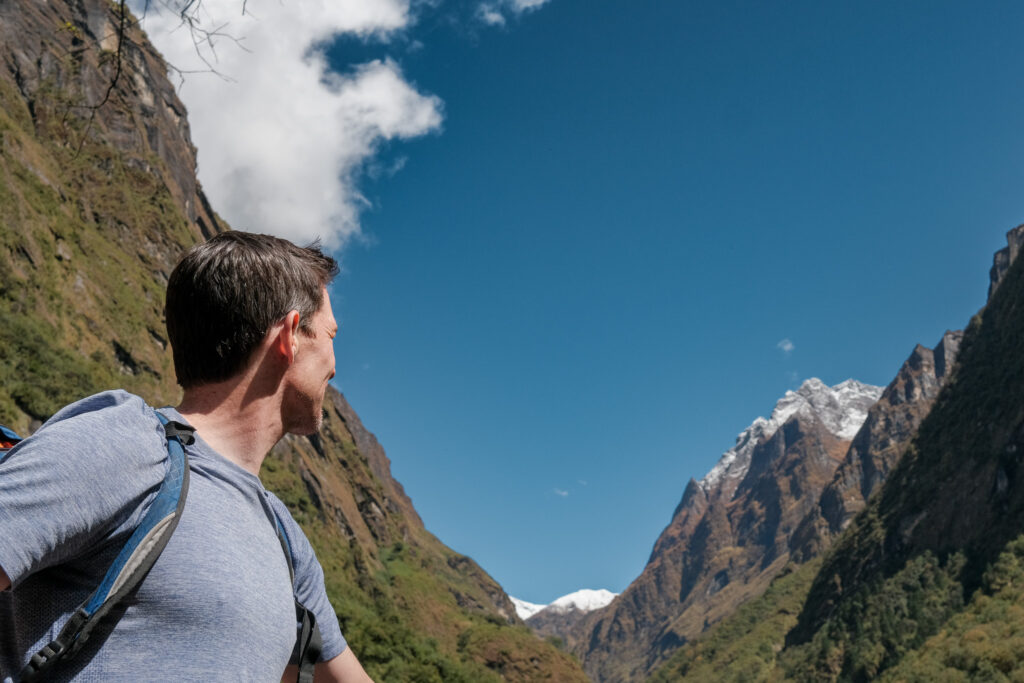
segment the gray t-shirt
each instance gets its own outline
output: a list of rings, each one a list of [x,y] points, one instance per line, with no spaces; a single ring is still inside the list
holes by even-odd
[[[323,572],[306,537],[280,501],[255,476],[216,453],[199,436],[189,448],[190,487],[180,524],[142,585],[109,615],[121,615],[115,624],[101,623],[77,657],[57,665],[50,680],[101,681],[153,680],[279,681],[295,644],[295,607],[286,561],[272,518],[275,509],[293,548],[296,597],[315,614],[324,640],[323,661],[342,653],[346,645],[324,587]],[[0,565],[12,580],[12,590],[0,592],[0,680],[11,683],[32,654],[54,639],[75,608],[95,589],[164,479],[168,464],[166,441],[156,413],[137,396],[116,390],[96,395],[66,407],[16,448],[0,466]],[[173,408],[160,410],[170,419],[186,422]]]

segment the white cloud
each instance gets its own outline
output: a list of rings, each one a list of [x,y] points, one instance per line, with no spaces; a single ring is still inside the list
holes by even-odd
[[[478,17],[485,23],[491,25],[504,25],[506,21],[506,14],[512,14],[517,16],[527,11],[535,10],[546,4],[549,0],[486,0],[479,5]]]
[[[556,488],[552,490],[555,494],[561,497],[568,497],[570,493],[566,490]]]
[[[777,343],[777,348],[781,350],[787,356],[795,350],[795,346],[791,340],[786,337]]]
[[[503,14],[499,11],[487,5],[483,5],[480,9],[480,17],[487,25],[504,25],[506,20]]]
[[[338,248],[360,233],[359,214],[369,203],[357,188],[358,177],[384,141],[412,138],[440,130],[443,104],[436,96],[422,94],[406,80],[396,62],[382,59],[358,66],[344,75],[329,72],[321,46],[339,33],[383,40],[410,23],[409,0],[246,0],[242,14],[243,0],[202,0],[196,17],[202,29],[216,30],[237,40],[214,36],[213,44],[199,46],[207,63],[230,81],[211,73],[186,73],[179,93],[188,108],[193,140],[198,149],[199,177],[215,209],[236,229],[273,233],[304,243],[320,236],[327,247]],[[181,0],[151,3],[143,26],[172,66],[185,72],[209,70],[175,12],[166,9],[181,6]]]

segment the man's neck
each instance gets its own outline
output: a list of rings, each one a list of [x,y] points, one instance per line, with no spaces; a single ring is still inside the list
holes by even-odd
[[[177,410],[196,430],[206,443],[222,456],[257,476],[263,461],[271,448],[282,438],[284,431],[281,416],[280,398],[272,393],[268,395],[253,395],[252,385],[242,381],[230,380],[225,382],[205,385],[185,391],[184,397]]]

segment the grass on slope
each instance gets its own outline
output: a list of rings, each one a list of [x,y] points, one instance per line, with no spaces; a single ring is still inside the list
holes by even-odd
[[[776,661],[778,652],[783,648],[785,635],[794,624],[811,582],[821,563],[819,558],[799,566],[788,565],[772,582],[764,594],[740,607],[735,614],[717,624],[695,641],[682,647],[649,679],[651,683],[668,683],[681,680],[746,682],[782,680],[783,674]]]

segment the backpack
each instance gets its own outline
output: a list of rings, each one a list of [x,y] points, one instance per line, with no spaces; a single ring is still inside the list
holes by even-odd
[[[107,571],[100,585],[75,611],[55,639],[32,656],[20,674],[21,680],[27,683],[41,680],[47,670],[57,662],[74,656],[81,650],[94,627],[127,595],[140,584],[163,550],[177,526],[186,500],[189,481],[189,469],[184,447],[194,442],[194,427],[170,420],[156,410],[157,415],[164,427],[169,457],[169,466],[164,480],[141,520]],[[299,665],[299,683],[312,683],[314,666],[322,649],[320,631],[313,613],[301,605],[296,596],[296,642],[290,663]],[[295,578],[291,546],[284,527],[275,512],[274,521],[293,585]],[[0,464],[21,440],[15,432],[0,424]]]

